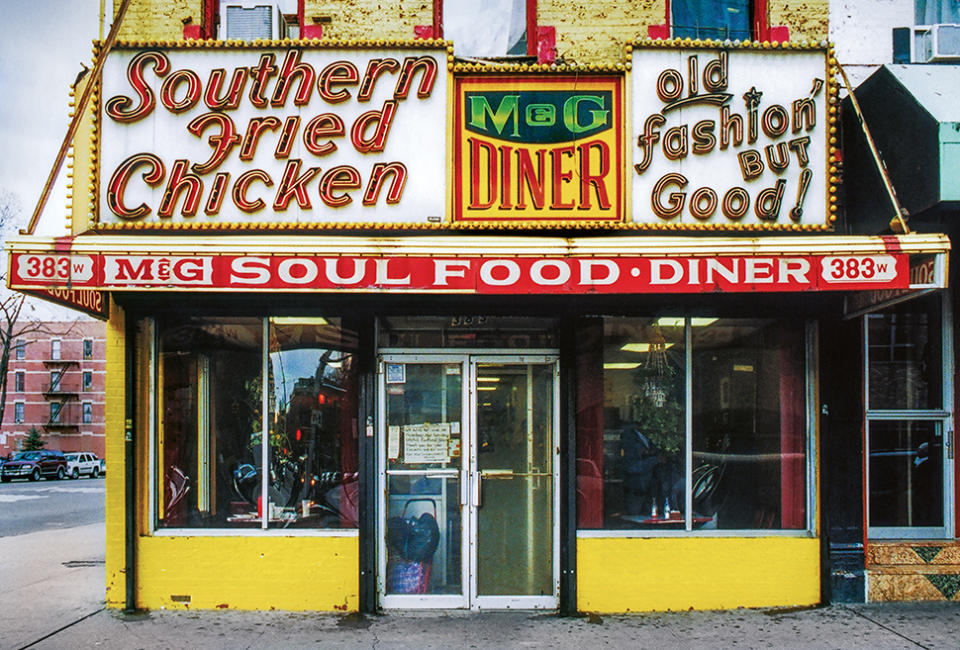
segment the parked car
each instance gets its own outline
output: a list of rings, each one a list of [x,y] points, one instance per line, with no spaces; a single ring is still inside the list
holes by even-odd
[[[8,482],[15,478],[23,478],[36,481],[42,476],[48,479],[64,479],[67,474],[67,462],[62,452],[55,450],[36,450],[17,453],[13,459],[6,462],[0,470],[0,480]]]
[[[100,467],[100,474],[105,476],[106,472],[106,463],[105,458],[101,458],[99,461]]]
[[[87,475],[93,478],[97,478],[100,473],[101,461],[96,455],[90,452],[73,452],[64,454],[67,462],[67,474],[73,479],[77,479],[82,475]]]

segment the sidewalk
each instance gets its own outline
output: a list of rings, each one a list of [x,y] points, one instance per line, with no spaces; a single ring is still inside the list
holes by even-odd
[[[135,617],[103,611],[33,646],[39,648],[278,648],[438,648],[658,648],[860,648],[876,650],[900,648],[957,648],[960,643],[960,607],[955,603],[842,606],[834,606],[804,611],[766,610],[656,614],[565,619],[550,615],[525,612],[469,613],[404,613],[370,617],[262,612],[153,612]]]
[[[407,612],[376,616],[270,612],[206,611],[158,611],[134,615],[103,609],[104,572],[103,567],[104,527],[97,525],[0,538],[0,648],[147,648],[366,648],[574,648],[581,650],[600,648],[852,648],[960,648],[960,603],[910,603],[834,606],[801,610],[773,609],[560,618],[551,614],[527,612]]]

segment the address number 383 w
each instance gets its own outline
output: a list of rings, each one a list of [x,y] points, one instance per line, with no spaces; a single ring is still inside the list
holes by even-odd
[[[897,278],[897,261],[895,257],[888,255],[870,255],[866,256],[831,256],[823,258],[821,276],[827,283],[878,283],[889,282]]]
[[[94,259],[89,256],[63,255],[22,254],[16,257],[16,274],[22,281],[35,281],[51,283],[88,282],[93,278]]]

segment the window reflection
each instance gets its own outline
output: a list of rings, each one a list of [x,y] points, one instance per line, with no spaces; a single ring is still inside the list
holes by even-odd
[[[356,337],[342,328],[339,319],[288,319],[274,318],[270,320],[269,386],[270,525],[308,525],[318,527],[357,527],[358,467],[356,431],[353,415],[355,411],[354,368]]]
[[[939,409],[942,403],[940,333],[939,323],[940,319],[938,296],[908,302],[887,310],[867,316],[869,351],[869,409],[874,410],[903,409]]]

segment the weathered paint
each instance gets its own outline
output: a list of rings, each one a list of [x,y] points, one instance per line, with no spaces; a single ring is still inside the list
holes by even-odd
[[[138,606],[150,609],[273,609],[293,611],[357,611],[359,603],[359,546],[357,537],[157,537],[139,537],[138,550]]]
[[[573,2],[561,0],[540,0],[537,5],[538,25],[556,27],[557,58],[568,63],[608,65],[623,62],[625,44],[648,37],[647,25],[663,24],[665,19],[665,9],[663,0],[647,0],[626,3],[615,0],[607,0],[592,2]]]
[[[726,609],[740,607],[802,606],[816,604],[820,599],[820,541],[816,538],[777,537],[755,538],[580,538],[577,547],[578,574],[577,595],[579,611],[608,612]]]
[[[829,0],[768,0],[768,22],[770,26],[786,26],[789,30],[790,41],[820,41],[828,38]]]
[[[202,0],[133,0],[130,4],[118,35],[119,40],[182,40],[184,24],[201,24],[203,5]],[[119,0],[113,3],[115,12],[120,8]]]
[[[420,25],[431,25],[433,20],[433,0],[403,0],[387,3],[376,0],[343,0],[336,2],[321,0],[306,0],[304,4],[305,24],[312,25],[316,19],[322,26],[324,39],[356,39],[361,40],[396,39],[412,39],[416,37],[414,27]]]

